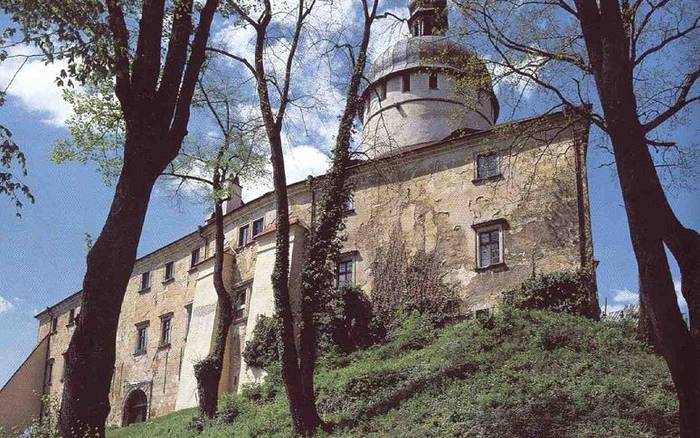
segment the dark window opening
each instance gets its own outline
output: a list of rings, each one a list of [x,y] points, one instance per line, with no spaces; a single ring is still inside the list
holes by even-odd
[[[254,237],[262,233],[264,229],[264,218],[259,218],[253,222],[253,227],[252,225],[253,231],[253,237]]]
[[[477,179],[484,179],[494,177],[500,175],[500,171],[498,162],[498,158],[496,154],[486,154],[482,155],[477,155]]]
[[[148,271],[141,274],[141,290],[149,289],[150,285],[150,271]]]
[[[385,82],[383,82],[378,85],[379,89],[379,100],[382,101],[386,99],[387,93],[387,86]]]
[[[191,320],[192,318],[192,305],[191,303],[185,306],[185,307],[187,315],[186,324],[185,338],[186,340],[189,333]]]
[[[161,317],[161,334],[160,345],[163,346],[169,345],[171,342],[172,320],[172,317],[173,316],[170,315]]]
[[[429,74],[429,89],[438,89],[438,74],[434,72]]]
[[[165,271],[164,280],[168,280],[173,279],[174,269],[174,262],[170,262],[166,263],[165,267]]]
[[[46,366],[45,385],[49,387],[52,383],[52,378],[55,359],[51,358],[47,361]]]
[[[51,321],[51,333],[53,334],[57,332],[58,322],[58,317],[53,317]]]
[[[244,246],[249,243],[250,237],[250,228],[248,224],[245,225],[240,227],[239,230],[239,234],[238,245],[239,247]]]
[[[137,325],[137,336],[136,343],[135,354],[142,354],[146,352],[147,344],[147,331],[148,325],[145,323],[141,323],[143,324]]]
[[[191,254],[191,267],[193,267],[199,263],[200,257],[200,248],[196,248],[198,249],[193,250]]]
[[[242,288],[237,291],[237,302],[234,309],[234,318],[239,319],[247,316],[246,305],[249,299],[249,295],[251,291],[251,286],[247,286]]]
[[[77,309],[73,308],[69,310],[68,321],[68,326],[71,326],[75,324],[76,318],[76,310]]]
[[[411,89],[411,80],[410,73],[404,73],[402,76],[402,92],[409,92]]]

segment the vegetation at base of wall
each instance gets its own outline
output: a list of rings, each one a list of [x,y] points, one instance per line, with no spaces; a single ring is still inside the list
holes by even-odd
[[[522,309],[544,310],[568,313],[581,316],[594,317],[594,315],[590,315],[590,290],[591,284],[590,279],[586,273],[579,271],[574,272],[556,272],[544,274],[536,274],[524,281],[519,288],[508,291],[503,294],[505,304]]]
[[[242,354],[243,358],[247,365],[256,368],[267,369],[272,365],[278,363],[278,349],[279,337],[277,323],[273,317],[262,315],[257,316],[256,324],[251,339],[247,342],[244,350]]]
[[[335,425],[332,437],[433,437],[456,436],[481,437],[672,437],[678,435],[677,404],[671,380],[664,362],[635,337],[635,325],[626,321],[594,321],[569,314],[517,309],[505,307],[490,317],[463,321],[445,328],[430,329],[430,319],[417,314],[408,316],[387,342],[345,355],[335,352],[322,356],[315,374],[319,409],[324,419]],[[182,411],[144,423],[108,431],[108,438],[155,437],[290,437],[291,425],[282,384],[273,371],[265,384],[246,388],[240,395],[228,395],[221,401],[217,418],[198,435],[187,427],[196,410]]]
[[[374,288],[372,292],[373,311],[378,323],[390,333],[401,325],[402,317],[415,311],[419,312],[430,317],[434,325],[441,326],[453,320],[457,315],[459,308],[459,301],[455,287],[443,281],[446,272],[437,250],[427,252],[420,250],[411,255],[397,225],[393,230],[390,238],[386,245],[379,248],[371,265]]]

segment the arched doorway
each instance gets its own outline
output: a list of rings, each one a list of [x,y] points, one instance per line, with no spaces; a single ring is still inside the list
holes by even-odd
[[[147,416],[147,396],[141,389],[135,389],[129,393],[124,405],[123,416],[123,426],[131,424],[145,421]]]

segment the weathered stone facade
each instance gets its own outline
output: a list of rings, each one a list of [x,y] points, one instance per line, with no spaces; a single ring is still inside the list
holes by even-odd
[[[342,254],[353,261],[354,282],[370,294],[372,290],[371,264],[378,249],[387,242],[396,229],[411,251],[436,249],[443,258],[447,281],[458,285],[466,312],[497,306],[501,291],[514,287],[534,272],[573,270],[592,265],[591,239],[584,162],[587,126],[559,113],[407,150],[392,156],[356,164],[352,167],[353,207],[346,219],[347,235]],[[212,279],[213,263],[213,225],[209,222],[203,228],[137,260],[123,303],[117,338],[117,357],[110,397],[112,408],[108,423],[119,425],[125,421],[124,405],[131,391],[142,390],[148,400],[147,417],[153,417],[196,405],[196,387],[192,365],[210,351],[217,305]],[[241,384],[259,381],[263,373],[245,366],[240,354],[259,314],[272,315],[275,311],[270,278],[274,261],[274,195],[269,193],[232,211],[225,218],[227,287],[246,291],[245,314],[234,322],[227,345],[227,360],[219,392],[237,391]],[[290,185],[290,204],[292,213],[291,254],[291,289],[296,292],[303,261],[305,236],[320,196],[320,178]],[[46,392],[60,397],[63,357],[73,329],[67,322],[70,309],[79,310],[80,293],[39,314],[39,339],[50,338],[48,358],[53,360],[53,376]],[[480,224],[497,224],[502,227],[502,262],[492,266],[480,268],[477,261],[477,231]],[[488,179],[477,179],[475,157],[487,153],[497,153],[500,173]],[[265,230],[239,246],[240,228],[260,218],[264,220]],[[161,345],[162,317],[172,317],[170,343]],[[137,351],[139,327],[147,326],[146,351]],[[174,261],[173,278],[165,280],[165,264]],[[150,272],[149,286],[142,290],[142,273]],[[200,260],[192,266],[192,252],[200,249]],[[56,333],[50,334],[53,316],[58,318]],[[534,126],[538,135],[521,135]]]
[[[491,90],[473,89],[480,96],[481,114],[452,114],[468,108],[453,101],[454,69],[464,64],[447,62],[433,63],[429,57],[409,57],[398,63],[393,56],[379,68],[367,90],[382,89],[382,100],[365,93],[366,117],[382,117],[389,125],[386,133],[401,133],[397,149],[376,148],[371,160],[355,162],[350,169],[354,202],[346,217],[346,235],[341,260],[346,277],[372,296],[373,282],[371,266],[379,248],[398,235],[412,252],[435,249],[442,259],[447,281],[457,287],[466,313],[497,306],[502,292],[515,287],[535,272],[594,270],[585,166],[588,125],[572,114],[559,113],[493,126],[499,108]],[[120,425],[197,405],[196,384],[192,365],[211,351],[217,306],[213,282],[214,224],[208,221],[196,231],[137,260],[122,305],[117,336],[117,353],[110,393],[111,411],[108,424]],[[274,193],[268,193],[245,204],[234,198],[228,204],[224,222],[226,246],[224,279],[229,290],[241,291],[246,298],[230,331],[219,393],[237,391],[243,384],[259,382],[264,372],[245,366],[240,353],[252,333],[259,314],[272,315],[275,309],[270,276],[275,262]],[[290,286],[294,311],[299,312],[298,292],[307,233],[314,221],[323,177],[289,185],[289,200],[292,224],[290,236]],[[39,341],[47,340],[47,363],[53,364],[51,383],[44,392],[59,398],[64,354],[73,330],[68,323],[71,308],[76,315],[81,301],[78,293],[39,314]],[[411,2],[412,26],[423,33],[428,27],[419,21],[445,6],[444,0],[434,0],[416,13],[418,3]],[[400,80],[407,75],[414,78],[411,90],[402,90]],[[430,73],[439,72],[434,78],[446,88],[431,91]],[[439,40],[420,33],[423,43]]]

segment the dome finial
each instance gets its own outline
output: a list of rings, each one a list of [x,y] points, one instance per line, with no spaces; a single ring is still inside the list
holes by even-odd
[[[448,28],[447,5],[445,0],[410,0],[409,5],[410,17],[408,21],[411,32],[413,36],[435,35],[445,35]]]

